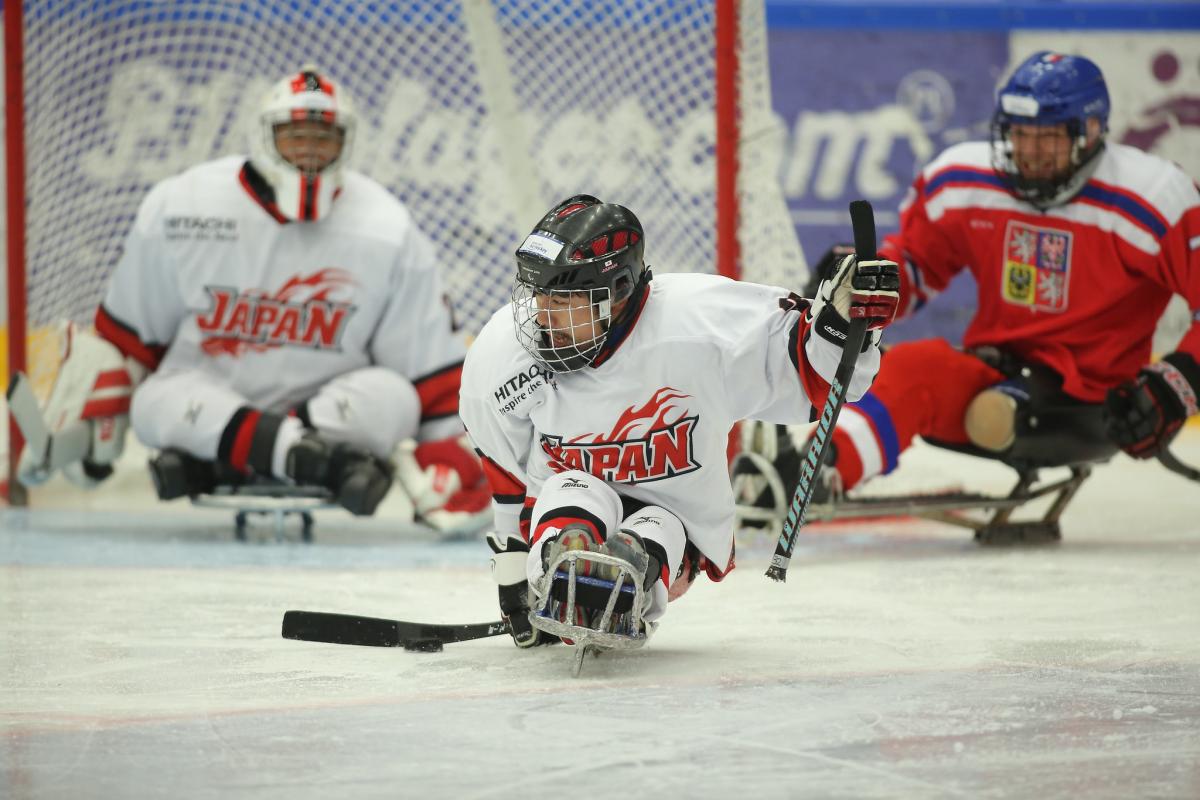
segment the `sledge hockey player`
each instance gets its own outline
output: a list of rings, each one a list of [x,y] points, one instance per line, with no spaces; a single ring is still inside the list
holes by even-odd
[[[69,329],[65,358],[46,410],[53,427],[81,418],[93,429],[93,445],[85,457],[63,471],[78,484],[94,485],[111,473],[130,424],[142,444],[160,451],[151,468],[161,499],[211,492],[219,484],[263,479],[327,489],[341,506],[358,515],[372,514],[393,482],[392,453],[403,439],[422,442],[400,453],[399,479],[426,520],[448,527],[488,514],[488,496],[478,461],[469,449],[456,411],[464,343],[454,329],[434,250],[403,205],[375,181],[347,168],[355,138],[356,116],[344,90],[313,67],[271,86],[262,101],[249,157],[231,156],[195,166],[154,186],[141,204],[95,321],[96,335]],[[48,477],[31,452],[24,453],[20,474],[24,483]]]
[[[879,255],[901,263],[901,316],[915,312],[964,268],[972,270],[978,287],[978,305],[960,350],[939,339],[902,343],[888,349],[870,393],[842,410],[826,470],[846,490],[877,474],[890,472],[915,435],[1003,458],[1063,463],[1103,459],[1120,448],[1135,458],[1153,457],[1169,444],[1187,418],[1200,412],[1200,196],[1193,181],[1172,163],[1125,145],[1106,142],[1109,97],[1101,70],[1085,57],[1039,51],[1020,64],[998,93],[990,141],[952,146],[922,170],[902,204],[899,233],[886,237]],[[786,492],[795,485],[799,455],[788,433],[749,429],[748,449],[773,460],[778,475],[767,475]],[[1175,351],[1151,364],[1151,336],[1173,292],[1183,295],[1193,311],[1193,323]],[[738,502],[778,508],[786,501],[764,493]]]
[[[827,395],[851,316],[867,316],[871,327],[849,389],[849,397],[861,397],[876,371],[880,330],[892,319],[898,301],[896,264],[845,258],[811,303],[782,289],[700,274],[653,276],[644,261],[644,228],[630,209],[580,194],[553,207],[516,250],[517,274],[511,302],[490,319],[466,355],[459,410],[492,487],[495,530],[489,537],[502,610],[520,648],[557,640],[544,631],[560,621],[581,644],[610,635],[644,641],[673,599],[683,594],[701,571],[717,582],[733,568],[733,507],[726,453],[728,432],[735,421],[752,416],[778,422],[804,422]],[[618,580],[645,601],[641,607],[626,598],[607,616],[604,608]],[[550,623],[531,627],[530,608]],[[570,609],[569,597],[576,599],[574,617],[556,620]]]

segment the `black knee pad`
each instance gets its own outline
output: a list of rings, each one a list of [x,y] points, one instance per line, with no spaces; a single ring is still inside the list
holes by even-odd
[[[1102,417],[1103,404],[1083,402],[1062,392],[1062,378],[1053,370],[1042,365],[1020,361],[1006,353],[989,349],[974,354],[1005,374],[1008,386],[1018,391],[1009,393],[1018,400],[1015,415],[1015,439],[1009,449],[993,455],[1007,462],[1035,467],[1048,467],[1106,460],[1118,450],[1105,433]]]

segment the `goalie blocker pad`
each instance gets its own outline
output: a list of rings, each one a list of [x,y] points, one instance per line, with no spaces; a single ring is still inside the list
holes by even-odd
[[[41,484],[60,468],[70,480],[86,488],[92,488],[112,472],[112,465],[121,455],[129,422],[128,414],[133,391],[146,372],[140,364],[125,358],[115,346],[91,332],[68,322],[61,327],[62,361],[44,410],[39,412],[50,443],[43,447],[26,447],[18,466],[18,480],[27,485]],[[37,442],[38,438],[30,438],[26,427],[37,428],[31,411],[26,408],[24,422],[18,416],[18,424],[31,442]],[[23,391],[14,383],[10,390]]]

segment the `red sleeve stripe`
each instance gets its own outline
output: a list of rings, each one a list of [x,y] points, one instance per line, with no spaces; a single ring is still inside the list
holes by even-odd
[[[463,363],[461,361],[413,381],[421,404],[421,418],[423,422],[456,415],[459,409],[458,398]]]
[[[81,419],[89,419],[118,416],[128,414],[130,407],[130,395],[107,398],[88,401],[84,406],[80,414]]]
[[[144,343],[133,329],[115,318],[102,305],[96,310],[95,325],[98,334],[112,344],[124,355],[134,359],[150,370],[156,369],[167,349],[165,345],[153,345]]]
[[[494,499],[499,503],[512,504],[525,502],[526,486],[509,472],[481,452],[477,450],[481,460],[484,475],[492,492]]]
[[[247,472],[247,462],[255,430],[262,415],[260,411],[252,410],[244,417],[236,433],[230,457],[230,465],[239,471]]]
[[[802,313],[789,337],[789,353],[796,368],[803,388],[810,402],[814,407],[828,396],[830,385],[811,365],[804,348],[811,333],[811,327]]]
[[[97,390],[118,387],[128,387],[132,385],[131,379],[128,373],[125,369],[115,369],[101,372],[93,386],[93,390]]]

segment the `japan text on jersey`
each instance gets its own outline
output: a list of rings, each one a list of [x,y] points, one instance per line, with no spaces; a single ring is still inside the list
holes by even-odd
[[[646,404],[625,408],[607,434],[585,434],[566,440],[561,436],[539,433],[540,447],[549,460],[550,468],[556,472],[575,470],[587,472],[606,481],[625,484],[640,484],[683,475],[697,470],[702,466],[695,458],[694,437],[700,415],[689,412],[686,401],[691,397],[668,386],[656,390]]]
[[[233,287],[204,286],[211,302],[207,310],[196,316],[196,323],[202,337],[201,350],[211,356],[223,354],[237,357],[248,350],[263,351],[274,347],[293,346],[322,350],[337,350],[346,327],[356,308],[352,303],[334,301],[329,297],[340,289],[356,286],[356,282],[347,271],[327,267],[309,275],[293,275],[274,293],[258,289],[239,290]]]

